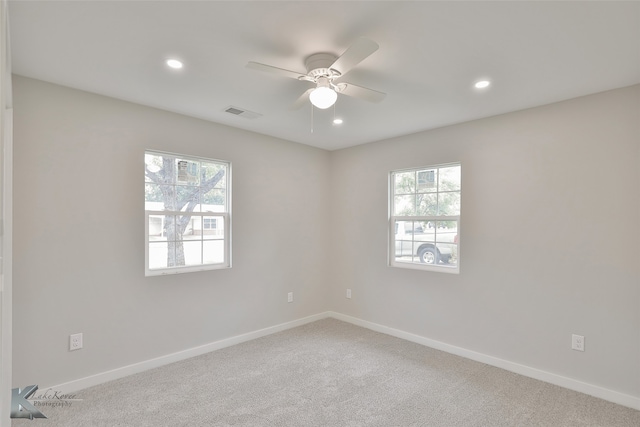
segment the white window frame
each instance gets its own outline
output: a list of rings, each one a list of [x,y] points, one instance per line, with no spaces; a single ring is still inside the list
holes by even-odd
[[[227,209],[223,212],[213,212],[209,211],[197,212],[193,212],[162,210],[149,210],[145,209],[145,276],[154,276],[195,272],[231,268],[231,182],[232,170],[231,163],[227,161],[152,150],[145,150],[145,155],[149,154],[162,156],[165,155],[187,160],[222,164],[226,165],[225,208]],[[220,263],[203,264],[184,266],[178,266],[149,269],[149,248],[151,240],[149,233],[149,218],[153,216],[167,216],[167,215],[199,217],[202,228],[201,233],[200,240],[194,239],[182,240],[186,242],[195,241],[202,242],[215,239],[204,239],[204,224],[203,217],[215,217],[218,225],[218,218],[222,219],[224,225],[223,232],[223,252],[224,260]],[[146,180],[144,184],[149,184]]]
[[[407,215],[395,215],[395,202],[396,191],[395,178],[396,174],[411,172],[417,173],[425,170],[446,168],[450,167],[457,166],[462,170],[461,163],[449,163],[447,164],[430,165],[422,167],[397,170],[389,172],[389,211],[388,234],[388,265],[392,267],[413,269],[454,274],[460,274],[460,215],[435,215],[431,216],[417,215],[405,216]],[[396,222],[401,221],[433,222],[436,227],[438,222],[443,221],[456,222],[457,238],[454,242],[447,242],[446,245],[453,244],[455,249],[456,265],[440,264],[430,264],[418,263],[414,261],[396,261]],[[434,194],[442,193],[437,187]],[[417,178],[415,184],[417,189],[418,184]],[[459,192],[461,197],[462,191],[461,186]],[[433,246],[437,246],[437,239]],[[436,186],[439,184],[436,179]],[[435,232],[437,236],[437,227]]]

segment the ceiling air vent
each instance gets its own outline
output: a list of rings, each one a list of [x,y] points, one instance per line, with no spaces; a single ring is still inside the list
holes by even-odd
[[[223,110],[227,113],[242,117],[249,119],[254,119],[262,116],[261,114],[242,109],[237,107],[232,106],[230,106]]]

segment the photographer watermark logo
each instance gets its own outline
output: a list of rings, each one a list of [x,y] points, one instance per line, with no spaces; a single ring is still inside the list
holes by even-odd
[[[31,385],[22,389],[18,388],[12,389],[12,397],[10,418],[27,418],[32,420],[35,418],[48,418],[38,409],[41,407],[70,407],[73,402],[81,401],[83,399],[76,399],[76,395],[72,394],[65,394],[59,391],[49,389],[36,395],[35,393],[38,389],[38,385]]]
[[[44,414],[37,409],[31,402],[27,400],[30,397],[35,393],[38,388],[38,385],[31,385],[24,388],[25,389],[16,388],[12,390],[11,410],[10,415],[11,418],[26,418],[30,419],[39,418],[47,418]]]

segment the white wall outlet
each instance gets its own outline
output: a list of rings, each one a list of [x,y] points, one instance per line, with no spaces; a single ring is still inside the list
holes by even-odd
[[[293,301],[293,292],[289,292],[287,296],[287,301],[288,303],[292,303]]]
[[[79,334],[74,334],[70,335],[69,348],[70,351],[78,350],[82,348],[83,348],[83,334],[81,333],[77,333]]]
[[[347,289],[346,292],[346,298],[351,299],[352,295],[351,289]]]
[[[585,351],[585,337],[580,335],[572,334],[572,349],[574,350],[581,351]]]

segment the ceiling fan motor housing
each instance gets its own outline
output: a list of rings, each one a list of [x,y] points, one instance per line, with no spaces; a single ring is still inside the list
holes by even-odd
[[[319,77],[325,77],[331,79],[339,77],[340,73],[338,71],[328,68],[337,60],[337,56],[327,53],[319,53],[309,56],[305,61],[305,65],[309,77],[312,77],[316,82]]]

